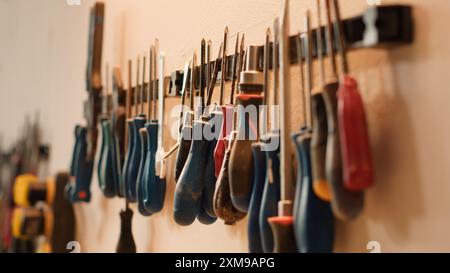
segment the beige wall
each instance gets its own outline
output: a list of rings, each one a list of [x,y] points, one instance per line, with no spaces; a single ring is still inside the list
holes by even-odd
[[[450,12],[450,2],[446,0],[406,0],[400,1],[382,0],[383,4],[400,3],[413,4],[416,29],[415,45],[384,51],[366,50],[350,54],[350,63],[353,73],[358,79],[367,106],[376,168],[377,185],[368,192],[365,211],[359,219],[350,223],[338,223],[336,250],[365,252],[367,241],[378,240],[385,252],[412,251],[450,251],[450,238],[447,233],[450,223],[450,170],[450,146],[446,143],[450,135],[450,124],[447,119],[450,114],[448,104],[450,100],[448,68],[450,64],[449,37],[445,32]],[[55,172],[68,167],[73,143],[73,126],[82,121],[82,103],[86,96],[84,89],[84,73],[86,58],[88,11],[93,1],[83,0],[80,7],[68,6],[65,0],[0,0],[0,130],[9,144],[16,136],[25,115],[39,109],[45,133],[44,137],[52,144],[51,171]],[[264,30],[279,13],[280,1],[274,0],[221,1],[215,0],[152,0],[108,0],[106,4],[106,23],[103,61],[123,66],[127,59],[143,52],[157,36],[160,41],[160,49],[166,51],[168,72],[180,68],[198,46],[202,37],[211,38],[217,51],[224,26],[228,25],[232,34],[241,31],[245,32],[247,43],[262,43]],[[196,223],[188,227],[177,226],[172,219],[173,181],[169,181],[166,206],[163,212],[150,218],[134,216],[133,229],[139,252],[238,252],[247,250],[245,221],[233,227],[228,227],[219,222],[211,226],[204,226]],[[114,252],[119,230],[119,211],[123,204],[122,200],[107,200],[101,197],[95,177],[93,184],[94,197],[90,204],[77,205],[78,227],[77,235],[84,252]],[[291,0],[291,33],[300,30],[302,15],[306,8],[315,9],[313,0]],[[341,0],[343,16],[347,17],[358,14],[367,8],[366,0]],[[298,126],[300,116],[294,115],[294,123]],[[166,148],[172,144],[174,140],[167,140]],[[293,87],[299,81],[293,76]]]

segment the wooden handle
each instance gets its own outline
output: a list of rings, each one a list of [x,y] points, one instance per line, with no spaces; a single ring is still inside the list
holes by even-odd
[[[214,210],[217,217],[223,220],[226,225],[232,225],[241,220],[246,216],[246,213],[240,212],[233,206],[230,195],[230,189],[228,177],[228,167],[230,154],[230,150],[226,150],[223,161],[221,171],[217,180],[215,193],[214,196]]]
[[[268,220],[270,224],[273,233],[274,241],[274,253],[297,253],[297,247],[295,241],[293,226],[293,217],[289,216],[278,216],[276,217],[270,217]]]
[[[258,108],[262,103],[263,98],[259,95],[253,95],[241,94],[236,97],[239,105],[244,107],[255,106],[256,116],[251,118],[249,114],[240,113],[239,116],[238,135],[232,148],[229,166],[229,173],[231,197],[234,206],[239,210],[243,212],[247,212],[250,201],[251,193],[253,182],[253,160],[251,148],[251,144],[255,142],[258,135],[258,121],[259,113]]]
[[[249,208],[248,215],[249,215],[247,231],[248,231],[248,244],[250,253],[263,253],[263,251],[260,233],[259,224],[259,219],[261,204],[262,196],[267,173],[266,162],[266,157],[265,153],[262,149],[263,143],[253,143],[252,146],[252,150],[254,165],[254,177],[253,188]]]
[[[370,144],[364,105],[358,89],[356,80],[349,76],[345,76],[338,92],[338,112],[340,140],[342,151],[343,167],[344,185],[347,190],[352,191],[362,191],[370,187],[374,184],[374,174],[371,149]]]
[[[326,160],[326,176],[329,183],[332,196],[332,209],[335,216],[341,220],[350,220],[356,218],[362,211],[364,204],[364,192],[349,192],[344,188],[342,172],[341,149],[338,130],[337,109],[337,100],[336,93],[338,86],[337,82],[325,86],[326,96],[324,96],[327,113],[328,134]]]
[[[226,138],[228,138],[232,130],[233,121],[234,109],[232,105],[221,105],[223,121],[222,122],[222,126],[219,139],[216,146],[214,151],[215,173],[216,177],[218,177],[220,173],[222,166],[224,155],[227,148],[227,143]]]
[[[328,132],[327,121],[327,115],[322,92],[312,96],[312,115],[313,127],[311,145],[311,156],[312,176],[314,180],[313,187],[315,194],[324,201],[331,201],[331,193],[326,179],[325,170],[325,162]]]
[[[330,203],[322,200],[315,195],[313,188],[313,177],[311,167],[310,149],[312,151],[311,142],[311,135],[308,133],[302,133],[294,136],[294,140],[297,150],[297,161],[299,164],[298,169],[302,171],[297,175],[297,185],[299,185],[296,189],[294,224],[294,228],[298,249],[302,253],[331,253],[333,249],[334,237],[334,220],[331,208]]]

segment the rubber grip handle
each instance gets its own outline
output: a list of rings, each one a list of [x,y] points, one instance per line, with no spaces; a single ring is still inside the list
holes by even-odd
[[[103,119],[101,122],[101,132],[102,136],[101,151],[98,164],[98,181],[100,188],[106,198],[111,198],[116,196],[115,181],[113,167],[114,160],[112,150],[112,143],[111,128],[110,123],[108,119]]]
[[[217,221],[217,217],[213,217],[208,214],[203,208],[201,205],[199,212],[197,216],[197,220],[201,223],[205,225],[210,225],[216,222]]]
[[[374,185],[374,175],[371,149],[370,144],[365,111],[362,99],[359,92],[356,80],[347,75],[345,76],[338,92],[338,113],[340,140],[342,151],[344,185],[347,190],[352,191],[362,191]]]
[[[125,211],[121,211],[120,214],[121,223],[121,227],[119,239],[116,249],[116,253],[136,253],[136,247],[132,232],[132,220],[133,212],[131,209],[127,208]]]
[[[112,142],[113,142],[111,147],[114,160],[113,165],[113,173],[115,184],[116,191],[116,195],[121,198],[125,196],[125,194],[122,188],[122,173],[121,173],[123,166],[125,154],[124,147],[125,149],[125,129],[126,117],[125,110],[121,106],[117,111],[112,113]]]
[[[144,201],[146,193],[147,193],[146,189],[147,185],[146,182],[146,178],[148,175],[147,160],[151,159],[146,155],[149,150],[148,146],[148,131],[144,128],[139,129],[139,133],[141,144],[141,153],[142,157],[140,163],[138,175],[137,180],[136,190],[137,202],[138,211],[141,215],[146,216],[150,216],[153,214],[147,208]]]
[[[208,123],[201,121],[195,121],[193,127],[193,138],[189,154],[186,162],[175,189],[174,206],[174,220],[180,225],[186,226],[192,224],[197,216],[201,205],[202,195],[204,182],[202,176],[204,172],[206,164],[205,156],[207,153],[209,146],[209,142],[204,138],[202,133],[205,126],[208,126]],[[196,136],[196,132],[199,132],[201,137]]]
[[[330,203],[322,200],[315,195],[313,187],[313,179],[310,154],[311,146],[311,137],[309,133],[303,133],[292,136],[297,149],[297,154],[298,170],[302,170],[298,173],[297,180],[297,184],[295,196],[294,211],[294,230],[299,252],[304,253],[330,253],[333,251],[334,237],[334,220],[331,208]]]
[[[137,117],[133,119],[133,131],[134,129],[133,138],[133,143],[134,141],[132,152],[130,158],[130,163],[127,176],[125,178],[128,185],[127,199],[131,202],[137,202],[136,196],[136,192],[137,178],[139,170],[140,165],[140,161],[142,157],[141,153],[142,153],[140,136],[139,134],[139,130],[144,127],[145,123],[145,118],[141,117]]]
[[[270,224],[273,233],[274,241],[274,253],[297,253],[297,247],[295,241],[293,226],[293,217],[289,216],[277,216],[275,217],[270,217],[268,220]]]
[[[259,219],[259,225],[263,250],[266,253],[272,253],[274,250],[273,233],[267,218],[276,216],[278,211],[278,203],[280,200],[280,165],[279,158],[280,150],[278,145],[276,150],[266,151],[266,167],[268,168],[262,198]],[[280,139],[280,135],[275,133],[262,137],[263,142],[268,143],[273,142],[275,138]]]
[[[133,119],[128,119],[126,122],[128,133],[128,139],[127,150],[122,170],[121,187],[120,191],[124,193],[125,197],[128,201],[128,194],[130,186],[128,177],[131,160],[131,155],[134,147],[134,143],[135,133]]]
[[[311,145],[311,156],[312,176],[314,180],[313,187],[315,194],[324,201],[331,201],[331,193],[326,179],[325,170],[325,162],[328,130],[327,123],[327,115],[322,92],[312,96],[312,113],[313,127]]]
[[[324,96],[327,113],[328,136],[327,143],[326,161],[325,165],[326,171],[326,175],[332,194],[332,198],[331,202],[333,213],[339,219],[344,221],[356,218],[362,211],[364,204],[364,192],[350,192],[345,189],[343,184],[341,150],[338,130],[337,109],[337,99],[336,92],[338,87],[337,83],[325,86],[326,96]]]
[[[192,127],[188,127],[186,126],[182,128],[181,133],[181,137],[180,141],[176,158],[175,169],[175,181],[178,181],[180,175],[182,171],[188,156],[191,144],[192,132]]]
[[[217,217],[221,219],[225,222],[225,225],[232,225],[241,220],[246,216],[246,213],[241,212],[236,209],[233,204],[231,200],[229,183],[228,174],[228,167],[230,155],[230,150],[226,150],[224,156],[221,171],[217,180],[216,187],[214,195],[214,211]]]
[[[232,105],[223,105],[221,107],[223,120],[222,121],[222,125],[218,141],[214,151],[215,173],[216,177],[219,177],[226,149],[228,148],[226,138],[229,137],[232,130],[233,120],[234,109]]]
[[[78,151],[79,143],[77,140],[78,135],[80,134],[80,130],[83,128],[77,124],[74,131],[74,137],[75,141],[74,148],[72,154],[72,156],[70,168],[70,175],[74,176],[76,167],[77,155]]]
[[[81,126],[77,133],[76,142],[77,150],[75,154],[74,175],[75,181],[71,183],[68,187],[68,195],[71,202],[90,202],[91,196],[90,187],[93,169],[93,160],[87,160],[87,129]]]
[[[146,172],[142,185],[144,188],[144,203],[147,210],[153,213],[156,213],[162,210],[164,204],[166,189],[166,182],[165,178],[160,178],[156,173],[156,156],[158,145],[158,134],[159,126],[157,121],[153,121],[145,125],[145,128],[147,132],[148,142],[148,146],[146,158],[146,164],[145,168]]]
[[[202,197],[202,207],[207,214],[212,217],[217,217],[214,211],[214,207],[213,202],[217,179],[215,173],[214,151],[217,144],[217,140],[211,140],[207,142],[209,146],[206,156],[206,160],[207,160],[205,168],[203,181],[204,181]]]
[[[248,234],[248,244],[250,253],[263,253],[263,250],[259,226],[259,217],[261,205],[262,195],[264,190],[264,186],[267,172],[266,163],[266,157],[265,153],[262,149],[263,143],[253,143],[252,146],[252,150],[254,165],[254,179],[252,193],[249,208],[248,215],[249,215],[247,228]]]
[[[233,203],[236,208],[243,212],[247,212],[250,201],[253,181],[253,159],[251,149],[251,144],[255,142],[258,134],[259,105],[261,105],[263,100],[262,96],[254,95],[241,94],[236,96],[238,105],[241,106],[238,115],[239,120],[238,125],[238,134],[231,152],[229,167],[229,173],[231,197]],[[255,106],[253,114],[246,114],[246,112],[250,106]],[[242,106],[245,110],[243,111]]]

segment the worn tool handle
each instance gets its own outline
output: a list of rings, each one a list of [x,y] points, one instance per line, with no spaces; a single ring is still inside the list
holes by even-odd
[[[229,166],[229,171],[231,198],[234,205],[239,211],[247,212],[250,201],[253,179],[253,161],[251,149],[251,145],[257,140],[258,132],[259,104],[260,106],[263,100],[263,96],[257,95],[241,94],[236,96],[238,105],[241,106],[238,115],[239,120],[238,127],[238,134],[232,149]],[[249,106],[254,106],[254,110],[253,115],[245,112]],[[245,110],[243,111],[242,106]]]
[[[228,177],[228,170],[229,160],[231,151],[226,149],[223,160],[222,167],[217,180],[216,187],[214,195],[214,211],[218,218],[222,219],[225,223],[225,225],[232,225],[241,220],[246,216],[246,214],[236,209],[231,201],[229,180]],[[227,145],[232,145],[231,143]]]
[[[73,202],[90,202],[91,196],[90,187],[93,169],[93,160],[87,159],[87,128],[83,127],[79,127],[79,130],[77,130],[76,143],[77,150],[75,153],[75,157],[74,172],[73,174],[75,181],[68,185],[67,192],[69,199]]]
[[[130,190],[130,186],[128,177],[129,173],[129,170],[131,162],[131,156],[134,146],[134,141],[135,133],[133,119],[127,119],[126,124],[127,125],[128,139],[127,150],[122,170],[121,185],[121,190],[120,191],[124,193],[127,200],[129,199],[129,194],[128,193]]]
[[[156,213],[162,210],[164,204],[166,189],[166,180],[157,175],[156,170],[156,156],[158,145],[158,137],[159,125],[157,121],[152,121],[144,126],[147,132],[148,142],[148,146],[146,164],[145,168],[146,174],[143,184],[145,188],[144,201],[146,209],[152,213]]]
[[[100,188],[106,198],[112,198],[116,196],[116,192],[114,172],[113,167],[114,160],[113,156],[112,144],[111,125],[109,119],[103,119],[101,122],[101,129],[102,139],[101,148],[100,152],[101,152],[98,163],[98,180]]]
[[[278,203],[281,197],[280,188],[280,163],[279,158],[280,150],[278,145],[276,150],[270,150],[266,151],[266,162],[267,172],[261,204],[259,219],[259,225],[263,250],[266,253],[272,253],[274,250],[273,233],[267,218],[276,216],[278,212]],[[277,139],[279,144],[280,137],[278,133],[274,133],[263,137],[262,140],[265,143],[272,143]]]
[[[364,204],[364,192],[349,192],[344,188],[343,179],[341,155],[341,149],[338,130],[337,107],[337,96],[336,92],[338,87],[338,83],[333,83],[325,86],[326,95],[324,96],[327,113],[328,136],[326,158],[326,175],[330,188],[332,196],[331,204],[334,215],[341,220],[350,220],[356,218],[362,211]]]
[[[312,176],[314,180],[313,187],[315,194],[324,201],[331,201],[331,193],[326,179],[325,170],[325,162],[328,132],[327,121],[327,115],[322,92],[312,96],[312,118],[313,124],[311,146],[311,156]]]
[[[145,205],[145,199],[147,192],[147,187],[148,167],[147,169],[148,164],[148,160],[151,160],[148,154],[149,150],[148,131],[144,128],[139,129],[139,133],[141,144],[141,153],[142,157],[140,163],[136,187],[137,205],[139,213],[144,216],[148,216],[152,215],[152,214]]]
[[[296,239],[299,252],[304,253],[330,253],[333,251],[334,235],[334,219],[329,202],[321,200],[314,192],[313,179],[311,162],[311,136],[307,131],[293,136],[294,143],[297,149],[297,153],[298,171],[297,184],[295,200],[294,229]]]
[[[228,148],[226,138],[228,138],[232,130],[233,120],[234,109],[232,105],[223,105],[221,107],[223,119],[222,121],[222,125],[219,138],[216,146],[214,151],[215,173],[216,177],[219,177],[226,149]]]
[[[142,151],[139,130],[144,127],[145,123],[145,118],[138,116],[133,119],[133,148],[129,159],[130,161],[129,165],[128,174],[126,177],[126,183],[128,184],[128,188],[127,197],[130,202],[137,202],[136,195],[136,188],[138,172],[139,172],[140,161],[142,157],[141,154]]]
[[[116,249],[116,253],[136,253],[136,247],[132,232],[132,222],[133,212],[130,208],[126,208],[126,210],[120,212],[121,226],[120,235],[118,243]]]
[[[182,171],[188,156],[191,144],[192,132],[192,127],[190,126],[184,126],[181,131],[181,137],[180,141],[176,158],[175,169],[175,181],[178,181],[180,175]]]
[[[217,221],[217,217],[213,217],[208,214],[202,206],[201,205],[199,212],[197,216],[197,220],[201,223],[205,225],[210,225],[216,222]]]
[[[274,217],[270,217],[268,220],[270,224],[273,233],[274,243],[274,253],[297,253],[297,247],[295,241],[294,231],[293,226],[293,221],[294,221],[292,216],[278,216]]]
[[[345,188],[350,191],[362,191],[370,187],[374,184],[374,175],[372,157],[365,111],[362,99],[358,90],[357,83],[355,79],[347,75],[343,79],[338,92],[338,113],[339,125],[340,141],[342,148],[343,172]]]
[[[203,186],[204,184],[202,176],[204,172],[206,164],[205,156],[209,147],[209,143],[206,139],[202,137],[204,126],[208,126],[208,123],[201,121],[195,121],[193,127],[193,138],[189,154],[186,162],[177,184],[176,187],[174,201],[174,218],[177,223],[184,226],[192,224],[198,214],[201,205]]]
[[[202,200],[202,207],[207,214],[212,217],[217,217],[214,211],[214,207],[213,202],[217,179],[215,173],[214,150],[217,144],[217,140],[210,140],[208,144],[209,145],[208,150],[206,154],[206,160],[207,160],[203,177],[204,183],[203,187]]]
[[[119,109],[112,114],[112,146],[111,144],[114,162],[113,163],[113,171],[116,191],[117,197],[125,197],[124,192],[121,186],[122,184],[122,169],[124,161],[125,153],[124,149],[125,147],[125,133],[126,115],[124,107],[119,107]]]
[[[266,161],[266,157],[265,153],[262,149],[263,143],[253,143],[252,146],[252,150],[254,165],[254,179],[252,193],[249,208],[248,215],[249,215],[247,231],[248,231],[248,244],[250,253],[263,253],[263,250],[259,226],[259,219],[261,204],[262,196],[267,172]]]

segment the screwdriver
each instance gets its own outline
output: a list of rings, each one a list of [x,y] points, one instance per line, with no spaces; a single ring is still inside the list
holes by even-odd
[[[122,170],[122,177],[121,181],[122,183],[121,188],[121,192],[123,192],[126,199],[129,199],[129,182],[127,178],[128,176],[131,160],[131,156],[134,146],[134,138],[135,140],[134,128],[132,114],[132,108],[133,102],[136,106],[137,102],[137,87],[133,89],[132,84],[132,60],[128,60],[128,83],[127,106],[127,117],[126,121],[127,129],[125,134],[127,139],[127,147],[126,152],[125,159]],[[137,111],[134,113],[137,114]]]
[[[179,175],[180,175],[185,163],[188,156],[191,143],[192,133],[193,110],[191,107],[190,111],[185,112],[182,108],[180,115],[180,122],[179,145],[175,163],[175,181],[178,181]],[[190,64],[191,63],[187,62],[184,68],[181,104],[184,108],[187,90],[187,84],[189,77],[189,68]]]
[[[97,169],[98,173],[98,178],[99,186],[105,197],[111,198],[116,195],[115,184],[113,173],[113,157],[110,143],[111,139],[110,105],[109,84],[109,67],[110,66],[106,65],[106,84],[105,91],[103,95],[102,108],[102,115],[100,116],[101,134],[101,139],[102,139]]]
[[[344,185],[347,190],[352,191],[362,191],[372,186],[374,183],[373,165],[369,137],[364,106],[358,87],[357,81],[350,75],[347,61],[345,40],[341,25],[339,6],[338,0],[334,0],[334,12],[336,21],[335,25],[335,30],[339,52],[341,53],[341,65],[343,74],[338,92],[338,113],[340,140],[342,151]]]
[[[299,164],[298,171],[294,215],[294,230],[299,252],[304,253],[329,253],[333,251],[334,233],[334,219],[329,202],[321,200],[314,192],[313,186],[314,180],[312,169],[311,153],[312,149],[312,133],[311,126],[317,126],[312,121],[313,114],[310,112],[309,119],[306,115],[306,95],[303,95],[303,104],[305,125],[299,134],[294,134],[293,139],[297,149],[297,160]],[[306,30],[305,42],[306,46],[307,81],[307,87],[301,86],[303,94],[308,91],[309,104],[311,105],[312,101],[313,82],[312,51],[312,39],[310,25],[310,11],[308,10],[306,16],[305,24]],[[302,40],[299,35],[297,48],[300,67],[300,72],[303,83]],[[312,106],[308,107],[312,112]]]
[[[201,213],[206,212],[211,217],[216,218],[213,206],[213,202],[216,180],[215,171],[214,152],[220,132],[220,126],[221,126],[223,117],[222,112],[217,111],[208,112],[210,111],[205,111],[204,115],[201,117],[202,121],[207,122],[208,126],[204,130],[205,137],[208,142],[208,149],[206,155],[198,155],[203,157],[207,160],[203,176],[203,182],[202,203],[201,207],[202,207]],[[203,39],[202,42],[201,59],[205,60],[205,43]],[[203,79],[204,65],[204,60],[199,68],[200,79]],[[201,108],[204,109],[204,91],[201,91],[201,99],[202,103]],[[200,80],[200,90],[202,90],[203,81]],[[211,218],[206,224],[210,224],[212,220]],[[221,86],[225,82],[221,81]]]
[[[125,134],[126,110],[124,104],[126,100],[125,96],[127,95],[124,89],[121,72],[121,70],[119,67],[115,67],[113,73],[113,110],[111,119],[112,123],[112,138],[111,143],[113,158],[113,169],[116,193],[117,197],[124,197],[124,193],[121,189],[122,184],[121,179],[122,175],[121,174],[122,166],[124,161],[125,141]]]
[[[274,238],[274,253],[283,253],[296,252],[297,248],[295,242],[293,226],[293,219],[292,215],[294,191],[295,191],[292,174],[291,158],[292,158],[290,138],[290,117],[291,113],[290,108],[290,70],[289,18],[289,0],[285,0],[283,4],[280,35],[280,110],[282,114],[280,117],[280,161],[281,199],[278,205],[278,216],[268,218],[268,221],[271,226]]]
[[[239,32],[236,39],[235,53],[233,61],[233,68],[232,89],[230,95],[230,100],[229,104],[221,105],[222,114],[223,118],[222,126],[219,139],[215,148],[214,154],[215,170],[216,177],[219,176],[222,165],[225,152],[227,148],[225,138],[229,137],[232,129],[233,118],[234,110],[234,98],[236,75],[240,75],[240,71],[241,63],[237,69],[238,62],[237,64],[238,58],[237,52],[239,40]],[[239,58],[243,58],[244,42],[244,34],[241,39]]]
[[[328,133],[326,157],[325,167],[327,180],[329,184],[332,196],[331,204],[334,215],[341,220],[346,220],[353,219],[361,213],[364,203],[364,192],[352,192],[348,191],[344,188],[342,170],[341,150],[338,124],[337,109],[337,92],[340,84],[337,81],[337,69],[333,44],[333,38],[331,16],[330,0],[326,0],[327,22],[327,50],[329,54],[332,66],[332,70],[334,74],[333,80],[324,87],[325,94],[324,96],[327,113],[327,119]]]
[[[229,171],[229,161],[232,147],[236,138],[237,132],[231,128],[229,135],[224,137],[224,142],[226,149],[223,156],[221,169],[217,178],[216,187],[214,195],[214,211],[217,217],[223,220],[226,225],[232,225],[241,220],[246,216],[246,214],[236,209],[232,202],[230,194]],[[233,119],[234,108],[230,109],[227,107],[224,118],[232,121],[223,120],[222,124],[230,122],[232,126],[236,126],[236,123]],[[239,61],[239,71],[241,71],[244,61],[243,45],[244,41],[242,38],[241,43]]]
[[[325,163],[327,143],[327,117],[324,99],[325,73],[323,57],[323,47],[321,21],[321,0],[317,0],[318,27],[316,33],[316,37],[317,53],[320,67],[319,72],[321,87],[315,90],[315,91],[311,98],[312,99],[311,106],[312,118],[314,126],[312,127],[311,150],[310,152],[311,158],[312,176],[314,180],[313,187],[315,194],[324,201],[331,201],[331,195],[330,190],[326,180],[325,169]]]
[[[156,71],[158,70],[158,79],[156,86],[156,80],[154,82],[154,94],[154,115],[156,119],[156,108],[158,111],[158,118],[152,122],[152,129],[149,129],[148,133],[149,139],[149,147],[151,146],[152,151],[151,156],[154,161],[154,165],[150,160],[148,165],[146,168],[148,172],[147,189],[147,194],[144,200],[146,206],[153,213],[161,211],[164,204],[166,190],[165,163],[163,158],[164,152],[163,140],[164,110],[164,102],[165,82],[164,78],[165,72],[165,55],[163,52],[159,52],[158,60],[156,54],[158,46],[158,41],[156,40],[155,44],[153,68],[153,77],[156,79]],[[157,68],[157,60],[158,62],[158,69]]]
[[[127,205],[126,210],[120,212],[121,223],[121,227],[120,232],[119,241],[116,248],[116,253],[136,253],[136,246],[133,238],[132,231],[132,220],[133,212]]]
[[[150,142],[149,138],[150,134],[147,130],[147,126],[152,118],[150,108],[151,103],[150,96],[152,90],[151,86],[152,82],[152,67],[154,59],[153,51],[153,47],[151,47],[149,57],[149,74],[150,74],[147,93],[147,97],[148,109],[147,113],[148,119],[143,127],[139,129],[139,135],[141,146],[141,156],[139,168],[136,183],[136,195],[139,213],[144,216],[149,216],[153,213],[146,207],[144,202],[147,192],[147,183],[148,171],[147,166],[150,159],[148,154],[150,150],[149,148]],[[141,90],[145,89],[146,59],[144,54],[143,72],[143,76],[142,81]],[[144,96],[141,96],[141,105],[143,105],[143,100]]]
[[[263,147],[264,143],[260,141],[252,144],[252,152],[254,164],[254,176],[253,187],[250,202],[248,213],[249,216],[247,229],[248,233],[248,244],[250,253],[263,253],[259,225],[259,216],[262,196],[264,188],[264,184],[267,172],[265,153]],[[265,119],[261,118],[259,128],[267,128],[268,114],[268,87],[269,83],[270,41],[270,27],[266,31],[263,59],[264,63],[263,71],[264,75],[264,82],[263,91],[264,96],[263,105],[267,108],[264,112],[266,115]],[[262,129],[260,130],[266,135],[266,130]]]
[[[280,201],[280,146],[280,134],[278,120],[277,109],[271,113],[274,116],[270,134],[262,135],[261,139],[265,144],[265,157],[267,170],[261,202],[259,216],[259,226],[262,248],[265,253],[272,253],[274,250],[274,243],[272,230],[268,221],[269,218],[277,215],[278,202]],[[277,89],[278,85],[279,48],[279,18],[275,18],[273,25],[274,35],[274,40],[272,49],[273,79],[273,93],[272,100],[274,106],[278,105]]]
[[[200,158],[199,155],[205,155],[208,148],[208,142],[203,136],[203,130],[205,123],[199,120],[193,121],[193,137],[188,157],[185,164],[175,189],[174,206],[174,219],[179,225],[186,226],[192,224],[198,214],[201,205],[203,186],[203,181],[202,177],[198,177],[204,172],[206,162],[204,158]],[[192,61],[191,72],[191,85],[195,82],[196,52],[194,52]],[[191,90],[191,107],[193,104],[193,100],[192,93],[195,92],[194,87]]]
[[[258,130],[259,108],[263,100],[262,92],[263,84],[263,77],[262,73],[258,71],[259,53],[259,46],[250,45],[247,49],[247,56],[246,69],[240,73],[241,80],[239,85],[240,93],[236,96],[238,109],[238,125],[237,130],[238,134],[231,151],[229,166],[229,172],[231,199],[235,207],[242,212],[247,212],[250,201],[251,193],[253,182],[253,162],[251,146],[258,138]]]

